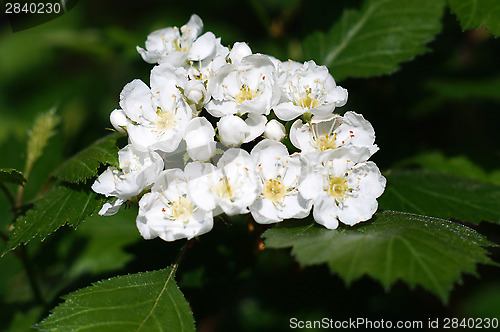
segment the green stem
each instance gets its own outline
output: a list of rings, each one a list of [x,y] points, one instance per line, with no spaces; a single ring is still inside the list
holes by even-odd
[[[181,248],[179,252],[172,265],[172,273],[176,274],[175,273],[180,263],[184,257],[187,250],[187,249],[191,247],[192,245],[196,240],[196,238],[192,238],[191,240],[187,241],[184,244]]]
[[[4,232],[0,230],[0,238],[6,242],[7,242],[9,238]]]
[[[44,300],[35,270],[31,261],[28,253],[26,248],[23,243],[20,248],[22,262],[28,277],[29,282],[35,299],[39,304],[45,305],[46,301]]]
[[[8,188],[4,183],[0,183],[0,189],[4,192],[6,196],[9,201],[10,205],[11,205],[13,210],[17,209],[16,208],[16,202],[13,195],[12,194]]]
[[[259,21],[266,31],[270,31],[269,30],[271,23],[271,19],[265,8],[260,1],[261,0],[247,0],[248,5],[249,4]]]

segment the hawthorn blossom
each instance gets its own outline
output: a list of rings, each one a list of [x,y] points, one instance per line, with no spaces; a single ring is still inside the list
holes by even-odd
[[[171,169],[162,172],[156,181],[150,193],[145,194],[139,202],[139,212],[136,220],[136,224],[141,235],[146,239],[151,239],[158,237],[166,241],[173,241],[184,238],[190,239],[208,232],[213,228],[213,219],[212,212],[201,209],[193,202],[187,192],[187,182],[181,169]]]
[[[188,77],[193,80],[194,80],[207,84],[215,75],[221,67],[227,64],[227,58],[229,54],[229,49],[221,44],[221,38],[216,38],[215,48],[211,54],[204,59],[199,61],[190,61],[188,68],[187,66]]]
[[[375,143],[375,133],[371,124],[362,115],[349,111],[342,116],[333,114],[331,119],[325,120],[320,120],[313,123],[303,123],[300,119],[295,121],[290,129],[290,139],[291,143],[305,154],[311,154],[313,159],[317,158],[316,154],[344,146],[366,147],[372,156],[379,149]]]
[[[337,86],[334,79],[325,66],[317,66],[313,60],[301,64],[294,62],[285,62],[280,65],[279,76],[279,86],[281,86],[281,98],[280,103],[273,109],[276,115],[280,120],[289,121],[307,112],[312,114],[318,118],[326,118],[330,117],[335,108],[346,104],[348,95],[347,90],[339,86]]]
[[[280,90],[276,78],[276,70],[274,64],[267,56],[258,54],[245,56],[240,62],[233,64],[227,64],[220,68],[216,75],[208,82],[207,90],[213,99],[206,106],[207,111],[212,115],[216,117],[221,117],[225,115],[253,113],[258,114],[268,115],[271,109],[278,103],[280,96]]]
[[[262,224],[266,224],[278,222],[291,218],[303,218],[307,216],[311,208],[311,203],[303,198],[298,191],[298,187],[299,179],[302,174],[302,167],[299,155],[290,156],[285,145],[276,141],[267,139],[260,142],[252,149],[251,154],[252,158],[257,166],[257,172],[262,184],[262,191],[255,201],[249,208],[255,221]]]
[[[254,165],[248,152],[238,148],[231,148],[225,152],[218,162],[216,167],[209,163],[194,162],[186,164],[185,171],[186,177],[188,181],[188,191],[193,200],[198,206],[207,211],[212,211],[216,214],[223,212],[228,215],[244,214],[249,212],[248,206],[254,202],[257,196],[261,191],[260,184],[257,180]]]
[[[177,148],[183,137],[187,126],[192,116],[192,109],[182,95],[176,84],[183,85],[182,74],[174,72],[172,68],[158,67],[153,70],[151,77],[151,89],[144,83],[137,79],[127,84],[123,89],[120,95],[120,102],[121,110],[128,120],[122,122],[129,136],[129,141],[137,148],[144,151],[151,149],[172,152]],[[161,71],[162,77],[157,73]]]
[[[211,32],[202,33],[203,23],[197,15],[193,15],[182,28],[171,27],[155,31],[147,37],[145,48],[136,48],[146,62],[158,64],[151,70],[149,86],[137,79],[124,86],[120,96],[119,108],[110,113],[110,121],[115,130],[128,136],[129,145],[119,152],[120,167],[110,167],[93,183],[92,190],[112,198],[101,208],[100,215],[114,215],[125,201],[140,199],[136,224],[142,236],[147,239],[158,237],[169,241],[201,235],[212,229],[214,215],[224,213],[229,216],[250,213],[257,223],[266,224],[280,222],[286,219],[306,217],[312,208],[315,221],[329,229],[336,229],[340,223],[351,225],[370,219],[378,207],[377,199],[385,189],[386,181],[374,163],[367,160],[378,150],[373,127],[361,114],[347,112],[342,116],[333,113],[336,108],[346,104],[348,96],[347,90],[337,85],[325,66],[318,66],[313,60],[302,63],[291,61],[283,62],[269,55],[253,54],[247,43],[237,42],[229,49]],[[288,135],[292,144],[301,152],[290,155],[282,140]],[[260,139],[249,153],[238,146]],[[228,148],[219,159],[217,141]],[[267,120],[272,110],[278,119]],[[208,119],[203,116],[205,111],[217,119]],[[293,124],[285,123],[301,116]]]
[[[113,167],[108,167],[96,180],[92,186],[92,190],[108,197],[117,197],[117,200],[112,204],[107,202],[99,212],[100,215],[110,215],[115,214],[123,203],[130,198],[138,195],[151,186],[152,186],[160,172],[163,170],[164,165],[163,160],[159,154],[153,151],[141,151],[129,144],[118,152],[119,168]]]
[[[306,199],[312,200],[314,205],[313,214],[315,221],[329,229],[337,229],[339,222],[352,226],[360,222],[370,219],[376,211],[378,206],[377,199],[384,191],[387,180],[382,176],[375,163],[367,160],[370,153],[368,149],[353,147],[342,147],[338,149],[325,152],[323,161],[305,176],[299,185],[299,192]]]
[[[201,61],[209,57],[216,51],[217,45],[217,40],[215,36],[212,32],[207,32],[200,36],[203,27],[203,23],[199,16],[193,14],[187,24],[180,28],[176,27],[169,27],[152,32],[147,38],[145,45],[145,49],[138,46],[136,48],[146,62],[151,63],[161,63],[166,62],[177,67],[181,67],[189,64],[189,61]]]

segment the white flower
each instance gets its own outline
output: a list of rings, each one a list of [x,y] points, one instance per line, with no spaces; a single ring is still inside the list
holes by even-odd
[[[330,120],[322,120],[310,124],[304,123],[300,120],[296,120],[293,124],[290,130],[290,142],[304,154],[311,154],[313,159],[317,159],[317,153],[335,149],[344,146],[366,147],[372,156],[379,149],[375,143],[375,133],[371,124],[362,115],[349,111],[343,116],[334,114]]]
[[[180,67],[175,67],[168,63],[163,63],[156,66],[151,70],[150,78],[151,84],[151,91],[153,94],[157,94],[160,99],[170,96],[184,97],[189,104],[195,106],[193,111],[196,111],[202,107],[209,99],[205,86],[201,81],[189,79],[187,69]]]
[[[265,129],[267,119],[264,115],[254,114],[249,114],[246,120],[234,115],[227,115],[222,117],[217,124],[219,141],[226,146],[231,147],[235,147],[239,146],[243,143],[246,143],[252,141],[263,133]]]
[[[257,170],[262,184],[262,191],[250,208],[254,220],[258,223],[265,224],[279,222],[285,219],[296,218],[303,218],[307,216],[311,208],[311,202],[304,199],[298,192],[298,183],[301,176],[302,169],[299,155],[289,156],[287,149],[282,143],[267,139],[258,143],[251,151],[251,155],[257,166]]]
[[[335,108],[344,105],[347,101],[347,90],[341,87],[336,85],[334,78],[330,75],[326,66],[317,66],[314,61],[309,61],[301,65],[295,62],[285,62],[280,65],[279,78],[279,85],[282,87],[280,103],[274,109],[275,114],[282,120],[288,121],[308,112],[319,118],[329,117]]]
[[[193,162],[186,165],[185,170],[186,177],[188,180],[188,191],[195,203],[200,207],[207,211],[214,210],[214,214],[218,214],[221,211],[215,209],[219,207],[225,214],[229,215],[244,214],[249,212],[248,208],[255,200],[260,191],[260,184],[257,180],[254,166],[251,157],[246,151],[236,148],[232,148],[227,150],[218,162],[216,167],[208,163]]]
[[[196,206],[190,198],[187,192],[187,184],[183,172],[179,169],[171,169],[163,172],[158,178],[150,193],[145,194],[139,202],[139,213],[136,220],[136,224],[141,235],[146,239],[150,239],[158,237],[166,241],[173,241],[184,238],[190,239],[208,232],[213,228],[213,217],[210,211],[205,211]]]
[[[152,72],[151,79],[151,89],[140,80],[135,80],[125,86],[120,95],[120,106],[130,122],[126,127],[130,142],[139,149],[145,151],[149,149],[171,152],[177,148],[184,135],[188,123],[192,116],[192,110],[176,86],[177,81],[181,87],[183,85],[182,74],[174,72],[172,67],[157,66]]]
[[[130,144],[118,152],[119,164],[119,169],[115,167],[110,167],[98,177],[92,186],[92,190],[108,197],[117,197],[118,199],[112,204],[106,203],[98,214],[105,215],[110,215],[116,213],[123,202],[134,196],[138,195],[153,184],[164,166],[163,160],[158,153],[151,151],[144,152],[137,149]]]
[[[196,117],[191,120],[187,127],[185,136],[184,138],[186,142],[188,155],[195,161],[207,161],[216,153],[216,143],[214,139],[215,132],[209,121],[203,117]]]
[[[148,36],[145,44],[146,49],[137,46],[137,50],[146,62],[151,63],[161,63],[165,62],[177,67],[181,67],[189,64],[189,61],[200,61],[205,59],[212,55],[215,51],[217,46],[217,41],[215,36],[212,32],[207,32],[199,37],[203,27],[203,22],[197,15],[193,14],[187,24],[180,28],[174,27],[170,27],[155,31]]]
[[[229,53],[229,49],[226,47],[221,45],[221,39],[217,38],[215,41],[216,43],[215,47],[211,55],[200,61],[191,61],[188,67],[188,76],[190,79],[199,81],[205,84],[211,79],[212,79],[220,68],[227,63],[226,59]]]
[[[281,141],[286,135],[286,133],[285,126],[280,122],[274,119],[271,119],[266,125],[264,133],[264,137],[277,141]]]
[[[315,221],[329,229],[337,229],[339,222],[351,225],[370,219],[376,211],[378,206],[377,199],[383,192],[387,181],[381,174],[376,165],[370,161],[365,161],[370,152],[365,148],[343,147],[338,149],[325,152],[325,159],[316,168],[304,177],[299,186],[299,191],[304,198],[312,200],[314,205],[313,214]]]
[[[208,83],[207,89],[209,93],[213,98],[206,106],[208,112],[215,117],[221,117],[225,115],[250,113],[263,114],[267,115],[274,106],[278,103],[280,96],[280,90],[276,78],[276,70],[274,64],[267,56],[256,54],[244,57],[241,61],[235,64],[227,64],[220,69],[215,76]]]

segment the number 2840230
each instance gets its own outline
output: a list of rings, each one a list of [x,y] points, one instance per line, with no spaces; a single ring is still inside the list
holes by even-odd
[[[8,14],[50,14],[54,13],[57,14],[61,12],[62,8],[59,2],[52,3],[48,2],[44,3],[27,3],[5,2],[5,13]]]

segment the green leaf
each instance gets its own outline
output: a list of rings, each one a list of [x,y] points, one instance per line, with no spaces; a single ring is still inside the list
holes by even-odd
[[[464,156],[460,156],[448,157],[437,151],[430,152],[426,152],[406,159],[398,164],[398,166],[403,165],[410,165],[414,166],[417,165],[427,170],[441,172],[451,174],[470,179],[493,184],[500,185],[500,181],[495,177],[499,170],[489,173],[466,157]]]
[[[143,240],[138,231],[134,221],[137,216],[137,209],[132,208],[128,209],[122,209],[116,215],[105,217],[100,216],[96,214],[90,217],[82,224],[78,228],[78,232],[72,232],[70,236],[65,238],[60,241],[59,248],[61,257],[66,257],[64,253],[76,251],[72,247],[76,243],[84,243],[84,245],[80,245],[76,256],[72,258],[70,266],[65,268],[65,273],[72,280],[80,275],[89,274],[96,275],[123,268],[134,256],[124,248],[136,242]]]
[[[475,223],[485,221],[500,222],[500,186],[483,183],[452,175],[437,172],[413,170],[393,170],[386,173],[387,185],[385,192],[379,199],[379,205],[380,209],[395,210],[433,216],[445,219],[452,218]]]
[[[7,182],[9,182],[22,185],[23,183],[27,181],[23,174],[20,172],[14,169],[10,168],[0,168],[0,183]]]
[[[48,111],[39,115],[35,120],[33,126],[28,133],[27,154],[24,172],[26,177],[28,178],[35,164],[41,156],[49,140],[55,133],[55,127],[60,123],[60,118],[55,114],[57,109],[53,108]]]
[[[37,326],[41,331],[108,331],[112,330],[127,331],[195,331],[194,319],[188,303],[174,281],[174,268],[168,268],[162,270],[121,276],[101,281],[63,297],[66,301],[54,309],[51,314]]]
[[[345,227],[334,230],[329,230],[311,221],[290,221],[263,233],[266,248],[283,248],[292,247],[292,254],[301,265],[327,264],[332,272],[340,275],[348,284],[364,275],[368,275],[377,280],[387,289],[400,278],[412,288],[419,285],[437,294],[443,302],[446,302],[454,283],[460,283],[462,272],[476,275],[476,263],[492,264],[484,247],[492,245],[486,238],[469,228],[450,221],[418,215],[389,211],[376,214],[374,221],[362,223],[352,227]]]
[[[483,27],[498,37],[500,34],[500,2],[497,0],[448,0],[451,11],[456,14],[461,26],[464,30]]]
[[[440,97],[444,100],[450,100],[467,101],[472,99],[475,100],[487,100],[495,102],[500,102],[500,95],[498,92],[500,89],[500,77],[483,77],[480,79],[440,79],[431,79],[425,83],[425,88],[430,92]]]
[[[52,176],[68,182],[82,182],[97,175],[98,169],[101,164],[106,164],[118,167],[118,153],[117,141],[124,136],[118,133],[112,133],[98,140],[65,162],[53,172]]]
[[[350,77],[370,77],[393,73],[398,70],[400,63],[411,60],[416,56],[427,51],[425,44],[431,41],[441,28],[440,22],[443,11],[444,0],[367,0],[360,10],[345,10],[340,20],[334,24],[327,33],[316,32],[307,37],[303,43],[304,59],[314,59],[317,63],[327,65],[337,81]]]
[[[34,207],[16,221],[13,229],[9,236],[9,239],[0,256],[1,256],[23,243],[25,244],[35,238],[43,240],[60,227],[67,224],[75,228],[88,217],[92,215],[97,209],[101,207],[106,198],[87,189],[75,186],[61,184],[55,185],[44,195],[34,203]]]

